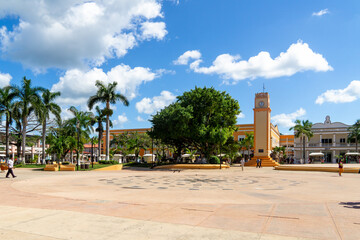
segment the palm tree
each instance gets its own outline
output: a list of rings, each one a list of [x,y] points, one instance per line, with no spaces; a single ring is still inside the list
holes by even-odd
[[[30,114],[34,112],[40,112],[41,100],[39,93],[44,91],[45,89],[41,87],[32,87],[31,83],[31,79],[27,79],[24,76],[21,86],[13,86],[11,87],[18,101],[13,104],[15,108],[21,109],[21,114],[22,136],[22,152],[21,161],[25,163],[25,155],[26,137],[27,119]]]
[[[75,116],[67,121],[68,131],[73,132],[75,132],[77,137],[77,146],[76,150],[77,154],[77,168],[79,164],[80,154],[80,153],[83,149],[83,143],[85,143],[89,138],[89,136],[92,131],[92,125],[93,113],[89,112],[80,111],[73,106],[69,107],[69,111]]]
[[[295,138],[302,138],[303,151],[302,156],[305,163],[305,153],[306,145],[305,146],[306,137],[309,141],[313,136],[312,128],[312,124],[309,120],[305,120],[299,121],[301,120],[296,120],[295,122],[295,126],[292,127],[288,130],[294,130],[295,134]]]
[[[247,135],[245,135],[244,142],[248,152],[248,160],[250,160],[250,148],[251,150],[254,146],[254,133],[252,132],[248,133],[244,133]]]
[[[110,104],[116,104],[117,101],[120,101],[126,106],[130,105],[127,99],[124,95],[115,92],[116,90],[117,82],[110,83],[106,86],[102,81],[97,80],[95,85],[98,89],[96,94],[90,97],[88,101],[88,106],[90,110],[92,109],[95,104],[100,103],[106,103],[106,108],[104,112],[106,116],[106,160],[109,160],[109,149],[110,137],[109,132],[110,120],[110,116],[111,116],[113,112],[110,107]]]
[[[50,117],[50,113],[51,113],[55,116],[58,121],[60,121],[61,117],[60,118],[61,110],[61,109],[59,105],[58,105],[54,102],[55,98],[61,95],[61,93],[59,92],[50,92],[47,88],[42,94],[42,101],[40,115],[39,119],[41,120],[42,124],[42,159],[44,162],[45,158],[45,153],[46,133],[47,121]]]
[[[127,149],[135,154],[135,158],[137,161],[141,149],[146,149],[151,146],[151,141],[149,135],[145,134],[140,134],[137,132],[132,132],[128,135],[127,148]]]
[[[352,126],[348,128],[348,131],[350,131],[348,135],[348,141],[355,140],[355,144],[356,152],[358,152],[358,143],[360,140],[360,120],[357,120]]]
[[[95,131],[98,132],[98,160],[100,160],[101,154],[101,140],[103,136],[103,132],[104,128],[103,127],[103,123],[106,122],[106,114],[105,114],[103,109],[99,109],[101,108],[98,106],[95,107],[96,113],[96,114],[93,120],[95,125],[96,122],[98,126]],[[110,120],[110,125],[112,128],[112,123]]]
[[[281,162],[281,160],[283,157],[285,153],[285,146],[276,146],[273,148],[273,152],[276,158],[277,160],[278,158],[278,162]]]
[[[9,155],[9,131],[10,125],[12,122],[12,116],[13,100],[16,95],[15,94],[12,90],[10,86],[7,87],[1,88],[0,89],[0,120],[3,115],[5,115],[5,139],[6,145],[5,156],[8,157]]]

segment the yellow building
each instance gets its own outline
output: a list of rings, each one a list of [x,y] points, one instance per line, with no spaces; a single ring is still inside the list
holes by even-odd
[[[255,94],[255,101],[253,110],[254,112],[254,124],[240,124],[236,125],[237,129],[233,134],[234,140],[239,141],[244,139],[247,133],[254,133],[254,147],[251,151],[254,157],[245,165],[256,165],[256,159],[262,159],[262,166],[275,166],[277,163],[271,159],[270,154],[275,146],[287,146],[287,155],[289,156],[293,155],[294,135],[280,135],[278,128],[271,123],[271,117],[270,98],[268,92],[263,92]],[[127,132],[135,132],[144,133],[150,130],[150,128],[143,128],[139,129],[132,129],[110,130],[110,139],[112,139],[112,134],[121,134]],[[103,149],[105,149],[105,135],[103,138]],[[146,152],[142,151],[140,155],[144,154]],[[145,151],[150,153],[150,150]]]

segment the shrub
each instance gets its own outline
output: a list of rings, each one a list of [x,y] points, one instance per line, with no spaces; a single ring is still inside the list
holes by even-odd
[[[220,164],[220,159],[216,156],[211,156],[209,160],[209,163],[212,164]]]
[[[99,164],[118,164],[118,162],[113,160],[105,161],[107,160],[101,160],[100,159]]]
[[[67,162],[62,162],[62,165],[69,165],[71,163]]]

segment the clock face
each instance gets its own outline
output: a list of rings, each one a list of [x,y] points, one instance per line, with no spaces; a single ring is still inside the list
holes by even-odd
[[[260,101],[259,104],[260,107],[263,107],[265,105],[263,101]]]

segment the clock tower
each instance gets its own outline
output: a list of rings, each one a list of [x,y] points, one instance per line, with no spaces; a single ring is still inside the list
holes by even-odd
[[[270,161],[273,162],[270,156],[271,152],[271,127],[270,123],[271,117],[270,113],[271,113],[269,94],[266,92],[262,92],[255,95],[254,118],[254,160],[261,159],[266,162]]]

